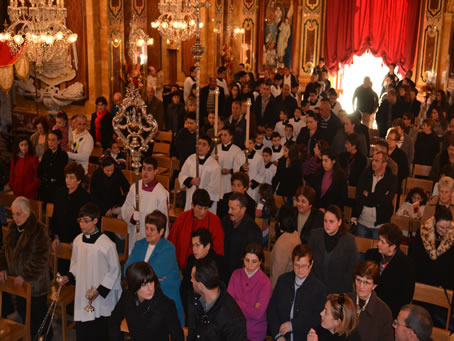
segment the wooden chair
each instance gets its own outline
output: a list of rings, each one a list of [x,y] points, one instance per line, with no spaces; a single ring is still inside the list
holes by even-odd
[[[156,174],[155,178],[167,191],[170,191],[170,177],[167,175],[162,175]]]
[[[24,282],[22,286],[17,286],[14,284],[15,276],[9,276],[5,282],[0,282],[0,317],[2,313],[2,293],[6,292],[10,294],[22,297],[26,300],[26,310],[25,323],[21,324],[4,318],[0,318],[0,338],[3,340],[15,341],[21,339],[27,341],[31,341],[30,327],[31,305],[31,282]]]
[[[175,179],[173,195],[172,199],[172,203],[169,209],[169,218],[171,218],[176,219],[184,210],[184,208],[180,208],[176,207],[177,205],[177,196],[180,191],[185,190],[185,188],[181,188],[179,182],[178,178]]]
[[[405,183],[405,188],[403,188],[403,193],[407,194],[411,191],[410,190],[416,187],[420,187],[421,188],[427,193],[429,197],[432,192],[433,186],[434,185],[433,181],[425,179],[416,178],[410,177],[409,177],[403,182],[403,186]]]
[[[121,265],[123,266],[127,260],[129,255],[129,249],[128,251],[129,242],[128,225],[125,221],[116,218],[103,216],[101,222],[101,231],[104,232],[108,231],[109,232],[115,233],[119,235],[124,236],[125,245],[124,247],[123,254],[119,256],[119,260]]]
[[[11,193],[4,192],[0,192],[0,206],[2,206],[7,212],[11,213],[11,206],[16,197]]]
[[[348,186],[348,199],[355,199],[356,197],[356,187],[354,186]]]
[[[75,293],[75,286],[67,284],[61,288],[60,294],[58,298],[57,305],[59,309],[61,317],[62,323],[62,331],[63,341],[67,341],[69,332],[75,327],[75,321],[73,321],[68,324],[67,317],[67,306],[74,305]],[[53,263],[53,273],[56,275],[57,271],[58,259],[70,260],[72,255],[72,244],[68,243],[60,243],[55,253],[52,251]],[[55,301],[58,288],[58,284],[56,284],[51,287],[51,291],[48,296],[48,300]]]
[[[409,249],[408,245],[405,245],[401,244],[400,246],[400,250],[406,255],[408,255],[408,251]],[[372,248],[378,248],[378,240],[373,240],[373,243]]]
[[[454,339],[454,338],[451,337],[451,332],[448,330],[443,329],[435,327],[433,327],[431,336],[433,341],[449,341]]]
[[[98,167],[98,165],[94,163],[89,163],[88,166],[88,173],[87,175],[89,179],[91,179],[93,175],[93,174]]]
[[[373,244],[374,240],[372,239],[356,236],[355,237],[355,242],[359,253],[364,253],[371,248],[373,248]]]
[[[411,217],[398,216],[394,214],[391,218],[391,223],[392,223],[396,225],[403,231],[408,231],[409,234],[416,232],[420,225],[420,221],[418,219],[410,218]]]
[[[158,164],[158,174],[163,175],[172,175],[173,171],[173,163],[171,158],[167,156],[162,156],[158,155],[154,157],[156,160]]]
[[[164,155],[170,156],[170,148],[172,141],[172,133],[170,132],[160,131],[156,137],[155,136],[153,147],[153,156],[157,156]]]
[[[135,171],[131,170],[123,169],[122,172],[130,184],[134,184],[136,181]],[[139,174],[139,180],[142,179],[142,175],[140,171]]]
[[[90,156],[92,157],[99,158],[103,155],[103,148],[98,146],[94,146],[92,152]]]
[[[53,216],[54,204],[50,203],[47,203],[45,211],[44,223],[47,227],[49,231],[50,229],[50,220],[52,217]]]
[[[453,297],[453,290],[446,290],[446,291],[442,288],[420,283],[416,282],[415,285],[415,289],[413,299],[415,301],[427,303],[442,307],[447,309],[447,318],[445,328],[447,330],[449,326],[449,321],[451,314],[451,304]]]
[[[43,222],[43,202],[38,200],[29,199],[30,203],[31,209],[35,214],[36,217],[39,222]]]
[[[414,164],[413,167],[412,173],[412,177],[420,176],[421,177],[429,177],[431,170],[432,166],[423,165],[419,164]]]
[[[264,227],[265,222],[263,218],[260,218],[256,217],[255,220],[255,222],[260,229],[263,230],[263,225]]]

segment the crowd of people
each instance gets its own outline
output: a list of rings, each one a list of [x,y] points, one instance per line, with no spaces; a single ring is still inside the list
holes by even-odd
[[[454,290],[454,253],[454,111],[443,91],[439,90],[432,102],[420,103],[410,70],[401,81],[390,66],[380,97],[372,90],[369,77],[356,89],[353,99],[355,112],[347,115],[337,100],[337,93],[327,78],[328,72],[321,59],[303,93],[288,66],[267,71],[257,80],[253,73],[240,70],[228,86],[225,68],[220,67],[200,91],[200,123],[196,122],[195,67],[191,69],[182,89],[173,84],[167,92],[159,82],[154,68],[150,66],[145,97],[148,112],[153,114],[161,130],[172,131],[171,157],[181,164],[172,180],[180,182],[183,211],[173,222],[169,216],[169,193],[156,179],[158,163],[151,153],[144,156],[138,186],[128,183],[121,170],[126,168],[126,156],[116,141],[111,122],[122,101],[121,93],[114,94],[110,112],[105,97],[96,98],[96,112],[91,115],[90,127],[84,113],[69,118],[62,110],[54,121],[39,116],[35,121],[36,132],[30,137],[20,136],[14,144],[10,173],[10,189],[17,198],[12,205],[12,219],[0,253],[0,281],[16,275],[16,285],[32,281],[31,336],[38,335],[47,311],[47,296],[50,290],[49,257],[63,243],[72,243],[72,260],[58,262],[62,285],[75,284],[74,316],[77,340],[122,340],[121,321],[126,320],[132,340],[184,340],[183,325],[188,327],[188,340],[241,340],[264,341],[267,335],[276,340],[429,340],[433,324],[446,319],[446,313],[427,305],[424,309],[411,304],[416,281]],[[403,185],[414,163],[432,166],[431,179],[437,183],[432,196],[420,188],[412,188],[404,199]],[[121,218],[128,224],[129,254],[123,269],[117,257],[125,242],[117,235],[100,233],[102,216]],[[421,226],[415,235],[406,235],[410,248],[408,256],[401,251],[402,231],[390,221],[394,214],[420,219]],[[55,205],[48,228],[38,222],[29,202],[36,199]],[[378,240],[378,248],[359,254],[354,235]],[[89,174],[90,157],[95,146],[105,150],[96,170]],[[371,145],[370,127],[375,119],[381,139]],[[16,300],[18,314],[25,316],[24,302]],[[246,114],[250,108],[250,132],[246,132]],[[349,186],[357,188],[355,198],[348,197]],[[265,253],[269,251],[269,268],[265,273]],[[346,207],[351,207],[351,218],[346,219]],[[141,202],[136,207],[136,189]]]

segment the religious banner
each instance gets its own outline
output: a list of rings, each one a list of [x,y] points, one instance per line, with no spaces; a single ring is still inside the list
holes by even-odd
[[[11,52],[7,42],[0,42],[0,87],[7,93],[9,92],[13,84],[14,80],[14,68],[18,76],[23,79],[27,78],[29,74],[29,63],[26,57],[19,52],[18,54],[14,55]]]

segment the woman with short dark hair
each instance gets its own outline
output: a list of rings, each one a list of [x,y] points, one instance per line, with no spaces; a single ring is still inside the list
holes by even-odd
[[[260,267],[264,262],[264,254],[261,245],[256,243],[250,243],[244,248],[243,255],[244,268],[238,269],[234,271],[230,279],[227,291],[235,300],[241,309],[246,320],[248,341],[262,341],[266,338],[267,326],[267,319],[266,312],[271,295],[271,284],[270,280]]]
[[[376,295],[385,302],[391,310],[394,318],[396,318],[402,306],[411,302],[413,296],[415,284],[415,279],[414,266],[412,262],[400,249],[400,245],[402,238],[402,233],[398,226],[391,224],[385,224],[380,227],[378,233],[379,237],[378,248],[370,249],[366,252],[366,259],[375,262],[379,267],[380,275],[380,279],[375,290]]]
[[[326,286],[328,292],[334,293],[349,292],[353,284],[352,278],[353,270],[359,259],[358,252],[354,238],[346,229],[342,216],[342,212],[338,206],[333,205],[326,208],[324,219],[324,228],[315,230],[312,233],[309,242],[313,252],[314,260],[313,272]]]
[[[139,261],[144,261],[151,265],[159,279],[163,293],[174,301],[176,306],[180,323],[184,325],[184,318],[183,309],[179,292],[181,280],[179,274],[179,270],[176,259],[176,254],[174,245],[164,237],[167,224],[167,218],[162,212],[156,210],[145,217],[145,238],[137,241],[124,267],[127,271],[128,267],[132,264]]]
[[[151,339],[161,341],[176,340],[184,341],[184,334],[178,318],[176,307],[174,302],[162,293],[159,280],[152,267],[147,262],[137,262],[129,266],[126,272],[127,289],[123,291],[122,295],[111,315],[109,323],[109,329],[110,339],[114,341],[123,340],[123,334],[120,329],[121,322],[125,317],[127,324],[132,341],[143,341]]]
[[[317,208],[317,194],[313,188],[307,185],[299,187],[296,191],[294,199],[294,204],[296,215],[297,230],[300,237],[301,243],[306,244],[308,243],[312,230],[323,227],[323,212]]]
[[[130,185],[121,170],[116,167],[116,162],[111,156],[103,156],[100,161],[100,166],[94,172],[91,180],[90,191],[96,202],[101,209],[101,216],[117,216],[120,212],[121,207],[123,204],[130,187]]]
[[[349,293],[348,295],[356,305],[356,309],[359,319],[358,333],[363,340],[374,341],[394,341],[392,323],[393,319],[391,311],[387,305],[376,294],[374,290],[378,285],[380,278],[380,272],[379,267],[374,261],[363,261],[356,265],[353,275],[354,281],[354,291]]]
[[[30,140],[34,150],[35,150],[36,154],[40,160],[48,148],[48,144],[47,137],[49,130],[49,123],[46,117],[42,116],[38,116],[34,121],[34,125],[36,132],[31,135]]]

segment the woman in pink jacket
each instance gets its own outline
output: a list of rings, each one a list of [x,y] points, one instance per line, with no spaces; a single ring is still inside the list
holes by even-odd
[[[9,185],[15,196],[24,196],[29,199],[37,199],[37,192],[40,182],[40,181],[37,175],[37,171],[39,163],[39,159],[36,155],[28,137],[24,136],[20,136],[14,145],[13,156],[11,163],[10,176]]]
[[[231,276],[227,291],[235,300],[241,309],[246,320],[247,324],[247,336],[249,341],[262,341],[266,339],[267,325],[266,311],[271,295],[271,281],[260,267],[264,260],[264,254],[261,246],[256,243],[249,243],[243,252],[244,268],[235,270]]]

